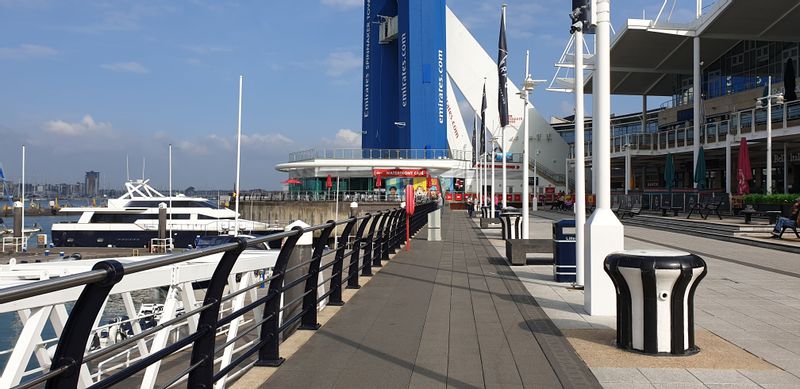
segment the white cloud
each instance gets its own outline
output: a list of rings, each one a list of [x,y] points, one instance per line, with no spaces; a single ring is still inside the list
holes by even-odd
[[[32,44],[21,44],[16,47],[0,47],[0,60],[5,59],[24,59],[50,57],[59,54],[57,50],[50,47]]]
[[[334,77],[339,77],[350,71],[361,68],[362,64],[362,58],[348,51],[341,51],[336,52],[330,53],[325,60],[325,64],[327,67],[327,75]]]
[[[361,145],[362,136],[361,132],[354,131],[349,129],[340,129],[336,134],[334,142],[337,146],[352,147],[360,147]]]
[[[55,120],[46,122],[43,127],[44,131],[50,133],[58,135],[71,136],[102,135],[109,135],[113,133],[113,129],[110,123],[96,122],[91,115],[86,114],[80,122],[71,123],[61,120]]]
[[[321,4],[342,8],[350,8],[359,7],[363,5],[364,1],[362,0],[321,0]]]
[[[149,73],[149,70],[142,65],[136,62],[119,62],[117,63],[109,64],[105,64],[99,65],[104,69],[117,72],[127,72],[131,73],[144,74]]]
[[[247,147],[260,148],[268,148],[274,146],[283,146],[292,144],[295,142],[285,135],[273,133],[261,134],[255,133],[257,134],[242,134],[242,145]]]

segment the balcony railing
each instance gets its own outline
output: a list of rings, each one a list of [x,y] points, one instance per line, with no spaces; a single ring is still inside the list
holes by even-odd
[[[296,162],[317,159],[400,159],[423,160],[441,159],[472,160],[472,155],[471,151],[454,150],[446,149],[359,149],[312,149],[295,152],[289,154],[289,162]]]
[[[730,119],[702,125],[700,129],[700,145],[713,145],[726,141],[727,134],[740,135],[766,133],[766,127],[767,107],[761,107],[738,111],[731,114]],[[694,129],[693,125],[680,128],[652,133],[644,133],[628,134],[611,138],[611,153],[618,153],[623,152],[628,148],[632,150],[671,150],[690,147],[694,147]],[[772,106],[772,130],[778,130],[800,125],[800,100],[784,104],[776,104]],[[588,140],[585,144],[586,155],[591,157],[592,142]],[[574,144],[570,152],[574,153]]]

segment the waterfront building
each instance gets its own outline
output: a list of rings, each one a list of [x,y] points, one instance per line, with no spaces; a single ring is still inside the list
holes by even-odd
[[[277,170],[289,173],[288,187],[289,191],[327,195],[329,189],[370,196],[391,195],[393,189],[400,192],[408,184],[414,185],[415,190],[445,192],[455,201],[463,200],[477,192],[476,166],[489,167],[496,165],[495,193],[502,193],[500,168],[505,157],[508,168],[507,190],[511,201],[521,202],[523,168],[521,131],[524,105],[517,87],[510,76],[507,86],[509,125],[504,129],[499,127],[498,94],[498,69],[494,58],[476,40],[443,0],[412,0],[403,2],[373,0],[365,2],[362,117],[362,148],[345,150],[309,150],[291,153],[288,162],[276,166]],[[532,105],[527,104],[532,155],[528,168],[536,165],[542,188],[549,186],[563,191],[566,182],[564,159],[570,147]],[[484,89],[486,93],[486,155],[475,158],[473,128],[479,126]],[[462,112],[455,93],[456,87],[465,99],[469,112]],[[486,190],[490,193],[491,181],[487,179]]]
[[[687,23],[673,23],[664,11],[653,20],[629,19],[618,29],[611,46],[611,93],[617,95],[636,95],[642,98],[642,111],[612,116],[612,189],[619,193],[633,190],[641,192],[665,190],[664,171],[667,153],[673,153],[677,188],[694,190],[694,171],[700,146],[704,149],[706,165],[705,189],[721,193],[737,194],[736,163],[740,139],[745,138],[749,145],[753,177],[751,192],[767,192],[767,105],[764,96],[784,94],[785,100],[773,99],[771,117],[772,193],[797,192],[800,188],[800,103],[796,99],[796,81],[800,35],[791,23],[800,16],[800,11],[794,2],[759,2],[720,0],[699,11],[697,19]],[[552,118],[550,122],[572,149],[574,145],[574,117]],[[591,119],[586,119],[586,147],[587,163],[591,160]],[[586,93],[591,93],[593,80],[590,75],[585,84]],[[591,171],[587,170],[587,188],[591,188]],[[658,96],[664,99],[654,108],[650,108]],[[770,77],[772,89],[766,90]]]

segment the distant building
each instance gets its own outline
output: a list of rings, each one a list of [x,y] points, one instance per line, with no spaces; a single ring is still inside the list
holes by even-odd
[[[99,194],[100,172],[90,171],[86,172],[84,185],[85,195],[91,197],[97,196]]]

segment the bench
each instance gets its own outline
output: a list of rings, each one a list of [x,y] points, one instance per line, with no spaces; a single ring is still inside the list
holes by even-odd
[[[620,210],[620,220],[624,219],[625,215],[629,215],[632,217],[639,215],[641,212],[641,207],[633,207],[628,209]]]
[[[722,220],[722,217],[720,213],[720,209],[723,203],[723,198],[719,197],[701,202],[696,202],[691,204],[690,211],[686,218],[688,219],[696,212],[700,215],[702,219],[707,219],[709,215],[713,212]]]
[[[750,208],[747,208],[740,211],[739,213],[744,216],[744,220],[745,224],[750,224],[752,220],[752,215],[761,216],[766,216],[769,218],[769,222],[772,226],[777,222],[777,218],[781,216],[781,211],[774,210],[772,211],[761,211]]]
[[[662,206],[661,208],[660,206],[661,212],[661,216],[666,218],[668,210],[673,212],[673,216],[677,217],[679,212],[682,210],[682,207],[672,206]]]

